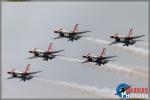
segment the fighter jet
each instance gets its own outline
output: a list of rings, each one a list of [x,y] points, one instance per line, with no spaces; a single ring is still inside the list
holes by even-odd
[[[110,44],[110,45],[118,43],[123,43],[123,46],[127,46],[135,44],[137,41],[144,41],[142,40],[135,40],[138,38],[145,36],[145,35],[134,36],[130,36],[133,35],[133,29],[131,28],[128,34],[128,36],[123,36],[120,34],[116,33],[113,35],[109,37],[115,39],[115,41],[111,43]]]
[[[6,72],[12,76],[7,79],[20,78],[21,80],[19,81],[23,81],[26,82],[24,81],[29,80],[33,78],[33,77],[37,77],[38,76],[34,76],[32,75],[40,72],[42,71],[30,72],[29,71],[30,64],[28,64],[25,70],[26,71],[20,72],[21,71],[16,71],[16,69],[11,69],[13,70]]]
[[[122,87],[119,92],[114,95],[116,95],[124,92],[132,86],[130,85],[129,85],[126,87],[122,86]]]
[[[53,32],[59,34],[59,36],[55,38],[52,39],[68,38],[68,41],[72,41],[80,39],[82,37],[88,37],[82,34],[86,33],[91,31],[85,30],[87,31],[78,31],[78,28],[79,24],[76,24],[72,31],[66,31],[65,29],[61,28],[59,28]]]
[[[29,53],[34,54],[34,56],[28,58],[28,59],[39,58],[37,57],[44,58],[42,59],[48,61],[50,58],[50,60],[56,57],[57,56],[63,56],[61,55],[56,55],[56,53],[58,53],[62,51],[65,51],[63,50],[53,51],[52,48],[52,43],[50,43],[50,44],[47,51],[45,51],[35,48],[31,50],[29,50]]]
[[[94,56],[89,53],[86,55],[85,55],[81,57],[88,59],[85,61],[81,63],[93,62],[97,63],[95,64],[100,66],[102,63],[103,65],[109,62],[110,61],[116,61],[114,60],[109,60],[109,58],[118,57],[116,56],[109,56],[105,57],[104,54],[105,56],[105,49],[107,48],[103,48],[102,52],[100,56]]]

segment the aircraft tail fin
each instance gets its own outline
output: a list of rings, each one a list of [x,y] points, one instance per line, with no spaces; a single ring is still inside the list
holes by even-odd
[[[28,73],[30,69],[28,68],[30,68],[30,64],[28,64],[24,72],[24,73]]]
[[[50,44],[47,51],[50,52],[52,52],[52,47],[53,43],[50,43]]]
[[[133,36],[133,28],[130,28],[128,35],[129,38],[132,34]]]
[[[105,52],[106,48],[103,48],[102,52],[101,53],[100,57],[104,57],[105,56]]]
[[[77,23],[74,27],[73,32],[77,32],[78,30],[79,23],[78,25]]]

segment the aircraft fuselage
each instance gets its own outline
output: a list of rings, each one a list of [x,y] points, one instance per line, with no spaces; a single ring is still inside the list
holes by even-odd
[[[128,45],[126,46],[131,45],[132,45],[136,43],[136,40],[131,39],[127,37],[115,37],[115,39],[117,42],[124,43],[124,45]]]
[[[107,63],[108,63],[108,61],[98,57],[87,57],[87,62],[94,62],[99,65],[103,64],[103,65]]]

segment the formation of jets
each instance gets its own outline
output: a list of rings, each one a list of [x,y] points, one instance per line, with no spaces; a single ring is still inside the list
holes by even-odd
[[[55,34],[56,32],[59,36],[55,38],[52,39],[54,39],[67,38],[69,42],[70,41],[78,40],[82,37],[87,37],[87,36],[82,34],[86,33],[91,31],[88,30],[84,31],[78,31],[78,28],[79,24],[76,24],[73,29],[72,31],[66,31],[65,29],[61,28],[57,29],[59,30],[54,31]],[[44,61],[48,61],[50,58],[50,60],[56,57],[57,56],[64,56],[56,53],[58,53],[63,51],[65,50],[61,50],[53,51],[52,46],[53,45],[51,42],[47,50],[45,51],[41,50],[37,48],[30,50],[29,51],[30,54],[33,54],[33,56],[28,58],[28,59],[39,58],[43,58]],[[136,43],[136,41],[142,41],[140,40],[135,40],[146,35],[135,36],[131,36],[133,33],[133,29],[130,29],[128,36],[123,36],[117,33],[109,37],[115,39],[115,41],[111,43],[110,44],[110,45],[118,43],[123,43],[123,46],[127,46],[132,45]],[[103,49],[100,55],[98,56],[94,56],[89,53],[87,55],[81,56],[87,60],[81,63],[84,63],[93,62],[100,66],[102,64],[106,64],[110,61],[116,61],[109,58],[112,58],[117,57],[116,55],[112,56],[105,56],[105,52],[106,48],[103,48]],[[19,72],[14,69],[10,71],[6,72],[11,75],[13,75],[7,79],[18,78],[19,78],[24,81],[32,79],[34,77],[36,77],[32,75],[40,72],[42,71],[30,72],[29,71],[30,64],[28,64],[24,72]],[[122,90],[123,91],[125,91],[124,87]]]
[[[7,79],[20,78],[21,80],[19,81],[24,81],[32,79],[33,77],[37,77],[38,76],[33,76],[33,74],[40,73],[41,71],[30,72],[29,69],[30,69],[30,65],[29,63],[26,67],[26,68],[23,72],[19,71],[15,70],[17,69],[11,69],[13,70],[6,72],[12,76]]]

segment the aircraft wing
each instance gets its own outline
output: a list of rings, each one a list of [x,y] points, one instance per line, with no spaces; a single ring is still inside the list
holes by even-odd
[[[63,37],[59,36],[57,37],[51,39],[59,39]]]
[[[146,35],[139,35],[141,36],[136,36],[130,38],[133,39],[139,38],[144,36]]]
[[[52,55],[55,56],[65,56],[63,55]]]
[[[145,41],[143,40],[134,40],[137,41]]]
[[[11,79],[16,78],[12,76],[12,77],[7,78],[7,79]]]
[[[88,37],[90,36],[84,35],[79,35],[78,36],[84,37]]]
[[[41,77],[39,76],[30,76],[31,78],[36,77]]]
[[[31,59],[38,58],[38,56],[33,56],[26,59]]]
[[[102,59],[107,59],[115,57],[119,57],[117,56],[109,56],[107,57],[102,57]]]
[[[86,63],[90,61],[84,61],[81,63]]]
[[[57,51],[52,51],[52,54],[57,53],[65,50],[59,50]]]
[[[108,61],[118,61],[116,60],[105,60]]]
[[[43,71],[38,71],[34,72],[30,72],[29,75],[30,75],[42,72]]]
[[[110,45],[115,44],[120,42],[115,41],[109,44]]]
[[[75,34],[81,34],[89,32],[92,32],[90,31],[83,31],[81,32],[75,32]]]

